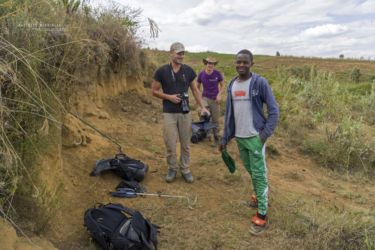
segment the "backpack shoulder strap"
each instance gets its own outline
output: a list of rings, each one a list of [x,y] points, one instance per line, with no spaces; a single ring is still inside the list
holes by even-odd
[[[122,205],[120,204],[110,203],[104,206],[107,208],[108,208],[119,211],[124,212],[129,215],[133,217],[136,212],[136,211],[130,208],[125,207]]]
[[[101,203],[99,206],[95,205],[95,207],[90,209],[86,210],[84,217],[84,225],[87,229],[93,238],[106,250],[110,249],[111,245],[109,235],[103,232],[103,228],[102,230],[103,225],[100,226],[93,216],[93,212],[103,206]],[[109,228],[106,229],[109,230]]]
[[[135,213],[133,217],[132,218],[132,225],[134,229],[141,237],[143,244],[149,248],[146,249],[154,249],[157,244],[157,232],[158,226],[152,224],[149,220],[145,219],[141,213],[137,211],[135,211]]]

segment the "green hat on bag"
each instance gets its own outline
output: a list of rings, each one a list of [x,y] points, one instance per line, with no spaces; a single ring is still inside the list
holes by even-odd
[[[230,173],[234,173],[236,169],[235,162],[231,156],[229,154],[226,149],[225,149],[221,151],[222,158],[224,162],[228,168],[230,172]]]

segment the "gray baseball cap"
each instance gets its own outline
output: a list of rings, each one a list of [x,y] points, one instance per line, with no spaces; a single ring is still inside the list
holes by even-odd
[[[171,44],[170,48],[170,52],[177,52],[175,53],[184,52],[185,50],[184,45],[181,43],[179,42],[175,42]]]

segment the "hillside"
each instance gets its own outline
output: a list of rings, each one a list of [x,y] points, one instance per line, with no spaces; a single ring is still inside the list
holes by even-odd
[[[33,250],[48,249],[98,249],[83,226],[84,211],[98,203],[116,202],[137,209],[154,223],[160,226],[159,249],[375,249],[375,185],[375,62],[366,60],[332,59],[255,55],[252,70],[268,79],[280,108],[281,116],[275,133],[267,143],[268,164],[270,180],[270,227],[264,237],[256,238],[249,235],[250,218],[256,212],[244,205],[252,194],[250,178],[240,162],[237,147],[233,141],[228,147],[237,164],[237,173],[230,174],[223,163],[217,149],[211,147],[211,142],[207,140],[191,147],[192,169],[195,179],[193,184],[186,184],[179,175],[176,182],[168,185],[164,180],[166,172],[165,149],[162,136],[161,100],[153,97],[149,88],[156,67],[169,62],[169,52],[142,48],[145,35],[157,38],[160,30],[156,22],[142,15],[142,10],[110,2],[104,6],[95,6],[91,1],[69,0],[6,0],[0,3],[0,217],[0,250],[27,249]],[[184,196],[184,199],[153,197],[127,199],[113,198],[109,194],[120,183],[120,178],[110,173],[95,177],[89,175],[97,160],[114,156],[119,150],[116,144],[120,143],[124,153],[149,165],[150,169],[143,183],[149,193]],[[186,52],[184,63],[191,65],[196,72],[203,69],[202,59],[209,55],[219,59],[217,67],[224,75],[226,84],[235,74],[234,55],[211,52],[193,53]],[[198,120],[195,102],[191,100],[192,118]]]
[[[143,184],[149,192],[176,195],[186,195],[191,202],[191,210],[186,200],[150,197],[130,199],[113,198],[108,194],[120,182],[120,178],[109,173],[99,177],[88,176],[97,159],[113,157],[117,152],[117,147],[92,129],[71,116],[66,116],[65,123],[68,131],[59,146],[39,160],[44,170],[43,179],[47,188],[55,192],[53,219],[47,220],[41,235],[52,241],[58,249],[96,249],[83,226],[83,212],[97,203],[116,202],[137,209],[161,228],[159,249],[318,249],[323,248],[352,249],[361,244],[375,245],[366,232],[373,232],[374,228],[365,225],[373,225],[375,216],[372,206],[375,202],[375,189],[373,181],[323,168],[308,156],[301,154],[300,149],[280,135],[274,136],[268,143],[268,161],[270,180],[270,229],[264,237],[256,238],[249,235],[248,230],[251,215],[255,212],[243,204],[252,195],[250,178],[241,165],[235,143],[230,143],[229,150],[235,157],[238,169],[234,175],[230,174],[222,162],[217,149],[210,147],[210,142],[206,141],[192,146],[192,171],[197,180],[192,184],[186,184],[180,176],[175,183],[169,184],[165,183],[164,178],[166,172],[162,131],[161,101],[150,95],[150,90],[139,87],[141,82],[128,82],[118,96],[109,96],[119,87],[100,87],[103,94],[98,98],[79,98],[77,104],[85,120],[121,143],[125,153],[134,158],[142,160],[150,166],[150,170]],[[198,68],[201,54],[193,54],[186,61],[195,62]],[[37,215],[35,210],[29,214],[28,222]],[[258,67],[265,69],[263,62],[259,59]],[[154,56],[153,60],[160,60],[159,56]],[[295,63],[292,58],[283,59]],[[74,145],[79,139],[82,144]],[[193,118],[198,119],[195,112]]]
[[[196,178],[195,184],[186,184],[180,176],[175,183],[170,184],[164,183],[165,165],[160,108],[160,101],[151,97],[148,92],[140,93],[132,91],[118,97],[107,100],[102,109],[110,115],[106,118],[88,117],[88,121],[124,145],[124,152],[130,156],[145,162],[150,165],[150,170],[143,184],[150,193],[157,193],[188,196],[194,202],[190,210],[186,200],[159,198],[143,198],[127,199],[113,198],[108,195],[121,180],[110,173],[99,177],[90,177],[89,174],[96,159],[113,157],[117,150],[115,146],[89,128],[85,129],[90,142],[86,145],[72,148],[63,148],[61,156],[61,180],[63,184],[63,191],[60,196],[56,219],[50,221],[51,230],[45,231],[45,236],[53,241],[59,249],[95,249],[82,225],[83,211],[97,203],[116,202],[140,210],[154,223],[161,226],[160,249],[285,249],[318,248],[322,247],[337,248],[354,248],[363,239],[359,230],[364,230],[359,221],[363,223],[375,220],[372,205],[375,201],[375,189],[372,181],[366,181],[353,177],[339,174],[321,167],[280,138],[275,137],[270,140],[269,147],[270,201],[270,229],[264,238],[252,238],[247,231],[250,224],[250,217],[254,212],[243,204],[251,195],[250,178],[241,165],[235,144],[231,143],[230,148],[238,165],[238,171],[231,176],[222,162],[216,149],[210,147],[207,141],[197,145],[192,145],[192,170]],[[44,165],[54,165],[46,157]]]
[[[339,81],[345,83],[350,82],[350,74],[353,68],[359,68],[361,73],[360,80],[362,82],[368,82],[370,78],[375,75],[375,61],[363,60],[341,59],[306,58],[302,57],[282,56],[276,56],[254,55],[254,59],[255,63],[252,70],[266,76],[268,78],[274,79],[276,77],[275,73],[276,67],[284,67],[288,69],[303,69],[304,66],[313,66],[318,70],[333,72]],[[191,53],[187,52],[185,63],[192,66],[197,71],[203,69],[202,59],[209,55],[213,56],[219,60],[219,63],[216,68],[223,72],[227,77],[231,77],[234,73],[234,56],[230,54],[223,54],[212,52]],[[161,64],[167,62],[169,57],[168,52],[158,51],[151,51],[154,56],[156,61]]]

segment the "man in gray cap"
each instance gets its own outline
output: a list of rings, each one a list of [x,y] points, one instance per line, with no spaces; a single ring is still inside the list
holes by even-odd
[[[191,183],[194,179],[189,167],[190,157],[190,144],[191,116],[189,110],[189,101],[188,94],[189,86],[197,103],[201,108],[203,113],[210,113],[203,105],[200,92],[197,87],[196,80],[196,74],[192,68],[187,65],[183,64],[185,49],[183,44],[179,42],[175,42],[170,47],[170,63],[162,66],[156,70],[152,84],[152,94],[157,97],[163,100],[164,131],[164,141],[166,146],[168,171],[165,181],[169,183],[175,180],[177,172],[177,157],[176,150],[178,137],[180,141],[181,153],[179,165],[182,176],[186,182]]]

